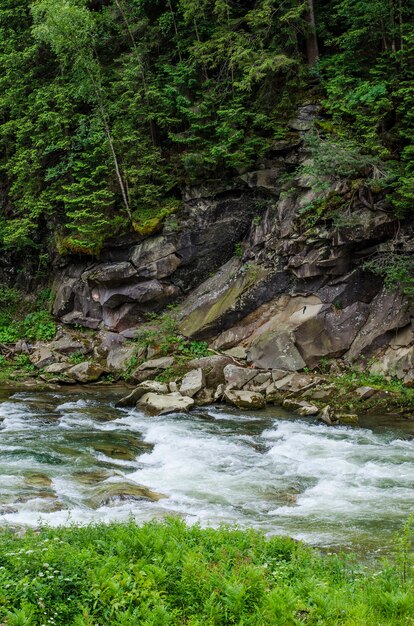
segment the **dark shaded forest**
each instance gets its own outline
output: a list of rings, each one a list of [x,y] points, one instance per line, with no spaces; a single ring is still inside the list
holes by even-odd
[[[46,266],[49,252],[97,254],[106,240],[136,231],[141,237],[154,233],[167,217],[179,213],[183,187],[244,173],[266,155],[275,143],[289,137],[289,121],[301,103],[320,103],[322,114],[309,140],[316,175],[329,173],[329,169],[360,179],[368,193],[382,191],[399,217],[409,216],[414,198],[414,80],[414,2],[398,0],[241,0],[2,0],[0,12],[0,245],[4,252],[33,251]]]

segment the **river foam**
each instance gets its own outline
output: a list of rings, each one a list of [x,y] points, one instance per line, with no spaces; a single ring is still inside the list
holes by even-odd
[[[259,528],[268,533],[284,533],[319,545],[343,545],[361,542],[371,545],[380,545],[387,542],[414,506],[414,445],[402,431],[344,427],[330,428],[305,419],[296,419],[277,408],[266,413],[246,414],[219,407],[201,410],[195,414],[151,417],[135,410],[115,409],[102,393],[84,399],[44,393],[40,394],[18,394],[0,405],[0,415],[3,419],[0,442],[0,523],[36,525],[45,522],[53,525],[121,520],[131,516],[139,522],[172,513],[205,525],[217,525],[222,522]],[[157,502],[127,496],[104,499],[96,505],[96,493],[110,486],[111,481],[140,485],[166,496]]]

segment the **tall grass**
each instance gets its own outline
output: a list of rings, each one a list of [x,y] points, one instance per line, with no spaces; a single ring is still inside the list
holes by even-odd
[[[412,548],[412,523],[407,524],[396,547],[396,558],[369,568],[347,557],[321,555],[315,550],[288,538],[266,538],[255,530],[201,529],[197,526],[187,527],[181,520],[171,519],[164,522],[152,522],[138,528],[134,523],[28,531],[23,535],[5,531],[0,532],[0,622],[8,626],[72,625],[77,626],[163,626],[171,625],[204,626],[216,625],[261,626],[320,625],[377,626],[414,624],[414,590]]]

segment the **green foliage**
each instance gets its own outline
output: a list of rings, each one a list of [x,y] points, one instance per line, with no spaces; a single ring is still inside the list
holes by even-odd
[[[413,82],[414,39],[413,34],[414,7],[412,3],[393,0],[338,0],[322,4],[318,17],[318,24],[321,36],[329,46],[327,54],[323,55],[319,63],[319,71],[325,93],[324,108],[332,117],[332,125],[337,135],[358,143],[363,153],[386,162],[385,173],[388,177],[389,198],[400,217],[412,211],[414,189],[412,145],[414,97]]]
[[[396,545],[396,560],[367,565],[350,557],[332,555],[324,556],[310,548],[290,539],[281,537],[265,538],[262,534],[249,530],[201,529],[197,526],[187,527],[181,520],[171,519],[163,523],[153,522],[138,527],[132,523],[28,531],[21,537],[10,531],[2,530],[0,548],[0,619],[9,625],[39,626],[46,623],[62,626],[110,625],[216,625],[229,626],[233,624],[252,626],[315,624],[354,626],[358,624],[378,624],[392,626],[410,623],[413,609],[412,522],[407,522]]]
[[[241,242],[237,242],[239,243],[236,243],[234,251],[235,256],[239,258],[242,258],[243,254],[243,247]]]
[[[23,337],[32,340],[36,340],[49,341],[53,339],[56,333],[56,324],[48,311],[34,311],[36,312],[29,313],[23,320],[21,324],[21,332]]]
[[[48,310],[44,308],[50,298],[50,289],[43,290],[38,296],[36,300],[31,299],[14,288],[2,287],[0,290],[0,343],[12,343],[20,339],[25,339],[31,341],[35,341],[39,340],[48,341],[53,339],[56,333],[56,324]]]
[[[0,287],[0,311],[7,309],[15,309],[21,299],[21,293],[16,289],[8,287]]]
[[[76,353],[71,354],[69,358],[69,361],[74,364],[78,364],[83,362],[83,361],[87,360],[87,358],[83,353],[79,352],[74,352]]]
[[[142,347],[146,348],[150,347],[155,349],[161,355],[172,354],[189,358],[194,358],[208,355],[208,343],[200,341],[190,341],[179,333],[179,324],[172,310],[160,315],[152,315],[153,326],[142,330],[136,339],[137,344]]]
[[[414,405],[414,389],[406,385],[400,378],[367,372],[367,364],[361,364],[361,366],[350,367],[339,376],[335,376],[330,379],[339,393],[329,401],[334,405],[352,410],[369,411],[375,410],[381,413],[385,410],[392,410],[397,412],[406,411],[412,412]],[[371,399],[358,402],[358,398],[353,392],[357,387],[368,386],[385,393]]]
[[[319,63],[309,72],[303,55],[309,33],[307,2],[298,0],[242,2],[195,0],[110,0],[90,3],[85,0],[2,0],[0,11],[0,183],[3,190],[0,207],[0,250],[43,252],[52,240],[61,254],[98,254],[107,240],[134,231],[144,237],[157,233],[169,216],[177,213],[183,185],[234,175],[257,165],[257,159],[266,155],[274,140],[287,134],[287,122],[300,102],[320,100],[325,118],[308,140],[313,162],[304,163],[300,173],[307,177],[323,201],[305,209],[311,225],[331,212],[330,201],[324,203],[329,179],[360,177],[372,192],[387,194],[397,216],[409,216],[414,202],[414,153],[412,143],[414,124],[414,5],[397,0],[327,0],[314,4],[321,53]]]
[[[303,6],[289,0],[282,5],[274,0],[260,0],[254,5],[222,1],[161,0],[157,3],[114,0],[92,4],[82,0],[4,0],[0,9],[0,175],[5,182],[6,198],[0,209],[0,248],[14,250],[37,247],[49,229],[60,253],[98,254],[105,240],[134,229],[144,236],[154,233],[169,214],[183,184],[248,168],[266,151],[274,137],[282,136],[299,95],[305,71],[301,64],[300,39],[305,31]]]
[[[148,348],[154,349],[157,356],[173,355],[176,358],[176,364],[162,373],[156,380],[167,381],[184,374],[185,370],[183,367],[186,361],[196,358],[207,357],[210,353],[207,342],[201,341],[189,340],[179,333],[179,324],[174,313],[173,306],[170,310],[160,315],[154,314],[151,316],[151,323],[145,327],[141,328],[140,332],[135,341],[137,346],[135,354],[130,358],[124,370],[123,376],[127,381],[135,369],[139,365],[146,359],[146,352]]]
[[[404,295],[409,296],[410,298],[414,296],[414,259],[411,255],[390,253],[382,253],[364,263],[364,268],[369,270],[375,274],[382,276],[385,280],[385,284],[388,289],[400,289]]]

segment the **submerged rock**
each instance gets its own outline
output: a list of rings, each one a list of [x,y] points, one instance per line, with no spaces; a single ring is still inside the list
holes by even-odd
[[[360,422],[359,421],[358,415],[354,414],[343,413],[339,413],[335,416],[341,426],[342,425],[356,425]]]
[[[111,475],[107,470],[92,470],[88,471],[86,470],[84,471],[75,472],[72,476],[79,482],[83,484],[89,485],[93,485],[104,481],[108,479]]]
[[[26,484],[31,486],[40,487],[49,487],[52,485],[52,481],[47,475],[40,473],[31,473],[25,475],[24,479]]]
[[[105,482],[95,489],[93,494],[87,501],[88,506],[94,509],[113,503],[121,501],[136,500],[143,500],[155,502],[167,496],[153,491],[144,486],[127,481],[122,482]]]

